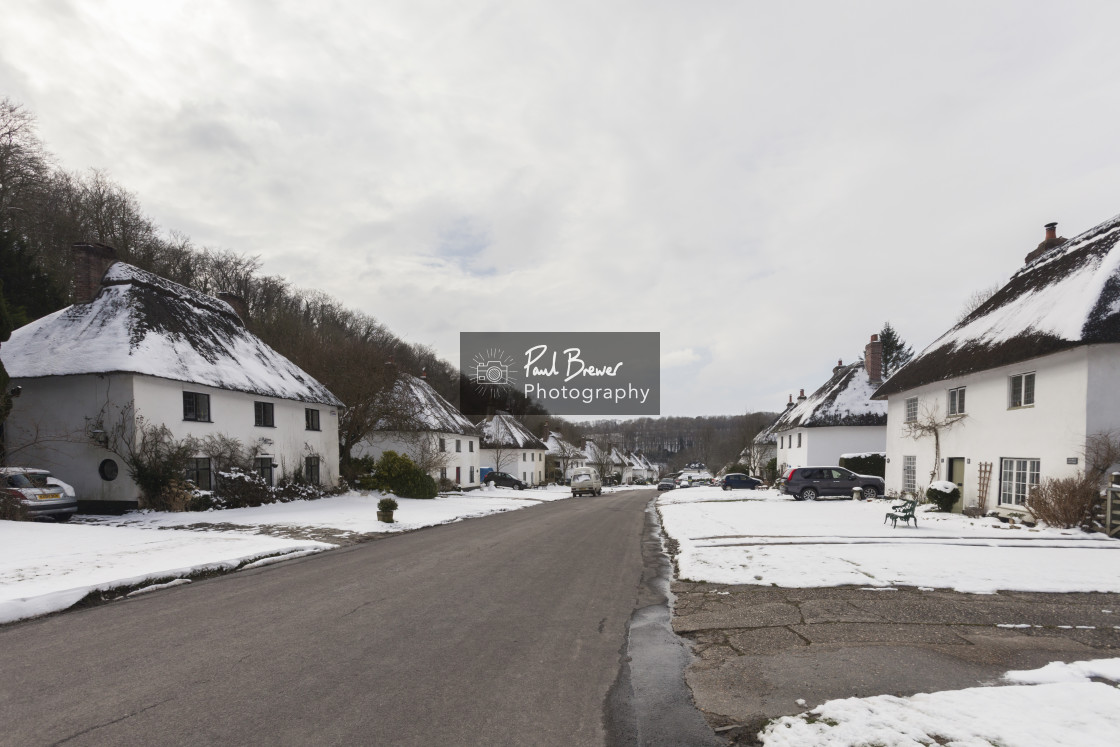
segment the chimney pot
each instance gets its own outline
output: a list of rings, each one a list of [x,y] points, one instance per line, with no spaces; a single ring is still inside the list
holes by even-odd
[[[1056,239],[1057,235],[1056,228],[1057,224],[1056,222],[1052,222],[1045,225],[1044,227],[1046,231],[1045,235],[1045,239],[1049,241],[1050,240]]]

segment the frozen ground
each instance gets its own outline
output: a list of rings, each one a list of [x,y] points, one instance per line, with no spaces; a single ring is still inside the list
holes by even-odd
[[[377,521],[376,504],[383,495],[354,492],[315,501],[301,501],[250,508],[194,513],[134,512],[122,516],[79,517],[67,524],[0,521],[0,624],[65,609],[92,592],[170,581],[213,570],[229,570],[331,549],[365,535],[406,531],[521,508],[570,497],[567,487],[520,491],[493,488],[423,500],[399,498],[393,525]]]
[[[914,747],[934,745],[953,745],[959,747],[1110,747],[1117,743],[1117,730],[1120,725],[1120,659],[1106,659],[1071,663],[1055,662],[1039,670],[1007,672],[1002,681],[986,687],[918,694],[908,697],[880,696],[831,700],[805,713],[775,720],[758,735],[766,747],[811,747],[821,745],[880,745],[884,747]]]
[[[883,588],[899,585],[950,589],[974,593],[991,593],[1002,590],[1054,592],[1120,592],[1120,541],[1075,531],[1004,524],[995,519],[970,519],[958,514],[938,514],[919,507],[916,527],[883,523],[891,502],[838,500],[798,501],[773,491],[724,491],[718,488],[706,487],[669,491],[658,497],[665,532],[679,544],[678,566],[680,579],[728,584],[749,584],[801,587],[855,585]]]

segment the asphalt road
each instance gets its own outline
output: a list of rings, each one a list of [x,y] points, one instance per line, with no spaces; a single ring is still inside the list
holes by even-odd
[[[635,609],[643,567],[641,545],[650,491],[629,491],[593,498],[572,499],[407,534],[94,607],[0,628],[0,743],[13,745],[306,744],[446,745],[599,745],[607,742],[603,708],[625,650],[627,623]]]

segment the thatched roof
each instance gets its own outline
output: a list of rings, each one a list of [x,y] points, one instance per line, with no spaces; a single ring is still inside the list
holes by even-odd
[[[889,379],[875,393],[876,399],[939,381],[1020,362],[1087,344],[1120,342],[1120,215],[1062,243],[1047,247],[1022,268],[995,295],[927,347]]]
[[[15,331],[0,353],[11,376],[21,378],[88,374],[131,373],[271,397],[340,406],[341,402],[321,383],[245,329],[243,322],[227,303],[122,262],[116,262],[104,274],[99,292],[89,303],[76,304],[39,319]]]
[[[886,403],[872,401],[871,397],[875,390],[867,375],[862,361],[851,364],[837,366],[829,380],[804,400],[783,412],[769,430],[771,434],[801,427],[860,426],[878,426],[886,424]]]

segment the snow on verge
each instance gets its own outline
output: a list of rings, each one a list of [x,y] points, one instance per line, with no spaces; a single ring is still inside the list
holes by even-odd
[[[161,531],[149,528],[115,527],[0,521],[0,624],[67,609],[91,592],[136,585],[151,580],[177,578],[211,570],[231,570],[246,562],[267,556],[311,550],[320,551],[335,547],[326,543],[220,532]]]
[[[1090,675],[1115,681],[1120,675],[1120,659],[1067,663],[1055,662],[1039,670],[1006,673],[1005,678],[1012,681],[1038,681],[1046,684],[980,687],[899,697],[885,695],[829,701],[799,716],[782,717],[771,723],[757,736],[766,747],[811,747],[815,745],[882,745],[886,747],[916,747],[934,744],[1015,747],[1089,747],[1114,745],[1120,725],[1120,690],[1116,686],[1087,680]]]

